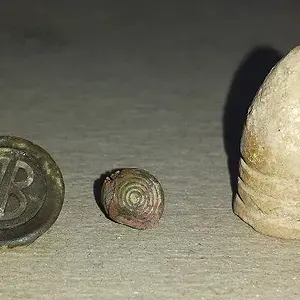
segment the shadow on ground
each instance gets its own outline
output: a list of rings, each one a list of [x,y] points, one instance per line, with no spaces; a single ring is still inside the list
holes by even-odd
[[[227,156],[227,162],[233,198],[237,190],[238,169],[240,154],[240,142],[242,135],[244,123],[246,119],[248,109],[251,104],[256,93],[267,75],[274,65],[282,58],[282,54],[270,47],[266,46],[257,47],[248,53],[246,55],[240,64],[234,75],[226,100],[223,117],[223,140],[225,149]]]
[[[112,176],[110,175],[116,172],[117,171],[122,169],[118,168],[117,169],[113,169],[109,171],[107,171],[101,174],[100,177],[95,180],[93,186],[93,190],[94,198],[98,206],[107,219],[111,220],[112,221],[108,215],[107,214],[103,205],[103,203],[101,200],[101,192],[104,182],[106,178]]]

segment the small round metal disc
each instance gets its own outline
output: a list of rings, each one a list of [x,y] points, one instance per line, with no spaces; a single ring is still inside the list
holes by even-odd
[[[29,141],[18,137],[8,136],[0,136],[0,246],[7,246],[11,247],[25,245],[31,243],[44,233],[51,227],[58,217],[63,205],[65,188],[63,178],[59,168],[51,157],[45,150]]]

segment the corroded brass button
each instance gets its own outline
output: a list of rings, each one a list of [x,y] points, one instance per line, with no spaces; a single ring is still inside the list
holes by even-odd
[[[62,175],[59,168],[51,157],[45,150],[29,141],[18,137],[8,136],[2,136],[0,139],[0,246],[19,246],[31,243],[48,230],[56,220],[62,208],[64,197],[64,184]]]
[[[124,168],[112,173],[104,181],[101,192],[101,201],[106,214],[110,219],[118,223],[137,229],[143,229],[150,228],[156,225],[163,214],[164,206],[164,193],[161,185],[157,179],[151,174],[145,170],[134,168]]]

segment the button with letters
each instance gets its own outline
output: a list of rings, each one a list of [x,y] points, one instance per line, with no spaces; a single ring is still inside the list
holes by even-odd
[[[41,147],[29,141],[19,137],[9,136],[0,136],[0,246],[6,246],[11,247],[25,245],[33,242],[50,228],[54,223],[58,217],[62,208],[65,190],[63,177],[59,168],[50,155]]]

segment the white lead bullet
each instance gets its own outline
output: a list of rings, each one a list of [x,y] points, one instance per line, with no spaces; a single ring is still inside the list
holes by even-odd
[[[293,49],[273,67],[258,91],[248,111],[241,142],[241,153],[238,183],[238,191],[234,199],[233,208],[235,214],[259,232],[266,235],[288,239],[300,239],[300,46]]]

